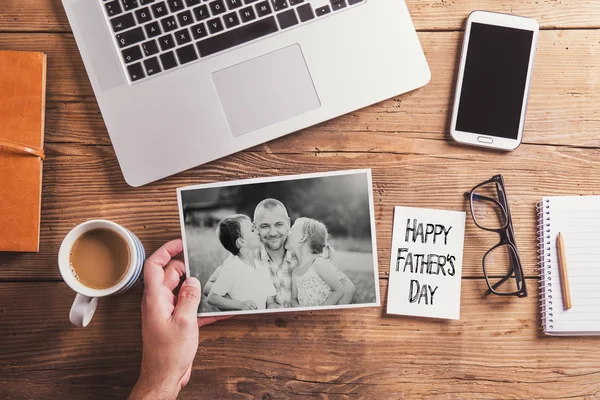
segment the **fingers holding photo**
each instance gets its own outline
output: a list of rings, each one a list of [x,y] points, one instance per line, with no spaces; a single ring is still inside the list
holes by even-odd
[[[164,273],[163,284],[172,291],[180,284],[182,277],[185,277],[186,271],[184,262],[180,260],[171,260],[164,269]]]
[[[165,273],[164,268],[168,265],[172,258],[183,251],[183,244],[182,239],[176,239],[166,243],[153,253],[146,261],[144,267],[144,281],[146,287],[150,287],[163,284],[165,277]]]

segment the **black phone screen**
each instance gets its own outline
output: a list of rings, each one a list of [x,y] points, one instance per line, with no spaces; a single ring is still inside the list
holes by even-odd
[[[511,139],[517,139],[525,90],[534,31],[477,23],[472,23],[471,27],[457,117],[456,130]]]

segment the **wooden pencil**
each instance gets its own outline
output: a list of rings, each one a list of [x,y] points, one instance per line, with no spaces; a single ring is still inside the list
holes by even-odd
[[[561,285],[562,291],[563,305],[565,310],[572,308],[568,274],[568,270],[566,256],[566,250],[562,233],[559,233],[557,240],[557,250],[559,258],[559,264]]]

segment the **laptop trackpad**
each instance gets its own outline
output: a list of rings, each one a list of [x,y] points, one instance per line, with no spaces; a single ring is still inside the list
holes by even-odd
[[[299,44],[296,44],[213,73],[212,77],[232,134],[237,137],[256,130],[301,114],[320,107],[320,103]]]

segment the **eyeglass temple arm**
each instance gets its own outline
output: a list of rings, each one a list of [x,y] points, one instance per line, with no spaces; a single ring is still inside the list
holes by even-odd
[[[499,183],[496,183],[497,185],[498,198],[503,207],[507,214],[507,216],[510,212],[508,207],[506,195],[505,191],[504,186]]]
[[[492,289],[494,289],[495,290],[497,288],[509,279],[512,275],[514,271],[514,269],[511,261],[511,269],[508,274],[493,285],[492,284]],[[490,294],[491,293],[491,289],[488,289],[486,293],[486,294]]]
[[[526,294],[525,284],[525,280],[522,272],[522,268],[518,268],[519,266],[519,262],[515,253],[511,251],[510,256],[511,272],[509,276],[514,272],[515,278],[523,283],[523,288]],[[503,183],[499,182],[496,182],[497,189],[498,193],[498,198],[504,210],[510,219],[510,212],[508,207],[506,195]],[[510,239],[514,244],[515,242],[514,234],[512,224],[509,223],[507,233],[509,236],[509,241]]]
[[[510,259],[511,269],[514,270],[515,274],[517,278],[521,278],[521,272],[519,268],[517,268],[518,264],[518,262],[516,258],[516,255],[512,252],[510,252]]]
[[[519,297],[526,297],[528,292],[527,291],[525,279],[522,268],[518,262],[517,257],[513,252],[511,252],[510,259],[511,266],[511,270],[514,271],[516,281],[521,283],[521,287],[517,289],[519,289]],[[512,276],[512,271],[511,274]]]
[[[509,279],[510,279],[514,272],[516,280],[519,281],[524,282],[524,278],[521,275],[519,268],[514,268],[517,264],[514,254],[511,251],[510,260],[510,270],[507,274],[506,276],[505,276],[493,285],[492,284],[492,289],[494,289],[494,290],[500,286]],[[486,293],[486,294],[490,294],[491,293],[491,289],[488,289]]]

